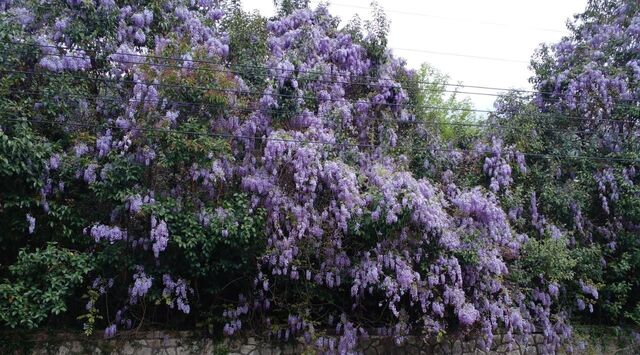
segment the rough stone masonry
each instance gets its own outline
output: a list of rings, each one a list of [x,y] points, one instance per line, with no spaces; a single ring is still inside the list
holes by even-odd
[[[27,335],[5,334],[1,337],[6,339],[0,343],[0,349],[3,354],[57,354],[61,355],[76,354],[153,355],[157,354],[178,355],[204,354],[219,355],[225,354],[234,355],[269,355],[316,354],[315,350],[300,343],[275,344],[264,342],[252,337],[242,339],[226,340],[222,342],[190,332],[172,332],[151,331],[147,332],[124,332],[114,339],[106,340],[96,337],[89,337],[68,333]],[[361,341],[357,353],[366,355],[399,354],[461,354],[540,355],[545,353],[542,347],[542,335],[533,335],[528,344],[514,344],[510,347],[504,343],[502,337],[495,338],[491,351],[487,352],[480,350],[477,343],[481,339],[450,340],[439,343],[425,343],[420,337],[409,337],[404,344],[398,346],[391,338],[381,337],[372,337],[367,341]],[[610,354],[622,355],[640,353],[640,348],[632,344],[631,339],[620,337],[589,337],[580,349],[575,351],[579,354]]]

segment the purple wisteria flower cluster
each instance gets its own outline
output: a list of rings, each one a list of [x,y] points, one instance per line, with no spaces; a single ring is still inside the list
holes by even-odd
[[[518,202],[510,206],[510,219],[531,237],[544,241],[549,238],[568,250],[578,263],[569,281],[549,283],[548,292],[554,299],[564,292],[568,295],[565,310],[573,311],[572,318],[612,324],[629,323],[638,326],[638,299],[631,295],[638,294],[638,285],[626,287],[637,272],[640,262],[628,262],[627,255],[635,254],[638,249],[638,180],[635,172],[638,168],[638,118],[637,109],[640,91],[640,69],[637,52],[640,32],[640,6],[632,1],[598,0],[588,2],[586,10],[570,22],[568,34],[555,44],[542,46],[531,62],[536,74],[531,78],[536,90],[533,101],[516,93],[500,100],[496,117],[500,124],[529,126],[510,132],[501,132],[500,137],[506,144],[527,147],[532,159],[527,158],[529,179],[513,184],[504,199]]]
[[[132,286],[129,291],[131,300],[131,304],[136,304],[140,298],[143,298],[148,292],[152,285],[153,279],[152,277],[147,275],[144,270],[143,266],[137,266],[137,272],[133,276],[134,282]]]
[[[269,44],[273,57],[273,83],[260,100],[262,107],[280,107],[282,99],[273,94],[283,90],[293,91],[296,104],[305,108],[308,97],[317,97],[317,111],[303,110],[295,120],[294,130],[272,130],[269,125],[270,118],[259,112],[249,117],[240,131],[267,135],[269,139],[262,150],[251,142],[245,142],[244,166],[239,171],[243,188],[258,197],[267,211],[268,251],[262,258],[261,271],[256,280],[257,291],[254,309],[269,313],[289,306],[278,298],[280,284],[297,284],[334,290],[349,289],[351,309],[356,309],[373,299],[384,309],[394,337],[400,342],[407,334],[418,332],[433,337],[457,327],[467,330],[481,329],[485,340],[483,348],[490,349],[495,332],[505,328],[511,338],[522,341],[540,326],[544,326],[548,350],[553,351],[562,344],[568,333],[563,317],[553,313],[549,294],[545,291],[528,294],[507,282],[510,260],[517,258],[527,237],[513,232],[508,218],[494,193],[508,188],[513,181],[511,163],[526,174],[524,158],[495,139],[491,147],[479,148],[478,154],[486,156],[484,171],[491,181],[489,192],[481,188],[445,190],[425,179],[416,179],[410,172],[402,170],[402,161],[375,149],[335,146],[337,132],[344,124],[356,129],[347,130],[355,142],[369,143],[372,136],[393,147],[397,134],[394,127],[385,126],[372,118],[379,114],[405,121],[411,115],[401,107],[408,100],[404,88],[394,78],[409,72],[389,55],[379,71],[384,77],[368,87],[370,94],[364,98],[350,95],[348,80],[368,71],[372,64],[361,49],[348,35],[331,33],[326,26],[332,22],[322,6],[314,11],[305,9],[269,23]],[[317,338],[316,348],[348,353],[364,333],[359,327],[365,326],[347,312],[337,324],[339,339]],[[285,340],[294,335],[312,333],[313,327],[299,314],[291,314],[304,320],[275,325],[268,321],[274,336]],[[225,327],[228,335],[237,332],[241,324],[235,317]],[[376,243],[357,243],[364,233],[376,239]],[[343,159],[354,152],[359,158],[354,161]],[[460,258],[461,254],[472,255],[473,262]],[[337,114],[340,124],[326,117]],[[307,77],[310,70],[321,77]],[[452,315],[457,319],[454,326],[450,321]],[[327,144],[308,144],[308,140]],[[411,311],[412,321],[405,317]],[[250,158],[260,154],[261,160]]]
[[[568,36],[558,43],[549,48],[551,55],[547,57],[547,63],[553,67],[552,75],[536,83],[541,93],[537,100],[542,107],[553,107],[583,114],[585,118],[591,118],[596,122],[601,119],[610,119],[618,107],[629,105],[638,94],[637,90],[640,77],[638,61],[632,53],[637,49],[635,44],[621,47],[619,43],[637,43],[640,35],[640,21],[635,7],[623,2],[610,2],[605,6],[614,7],[609,11],[601,13],[602,19],[593,18],[583,15],[584,22],[576,30],[576,35]],[[583,124],[592,127],[592,122]],[[612,17],[605,20],[605,16]],[[618,60],[623,61],[620,66]]]
[[[181,311],[187,315],[190,311],[190,306],[188,303],[188,293],[193,293],[193,289],[189,287],[184,279],[178,279],[174,281],[169,274],[163,274],[163,286],[164,284],[163,296],[166,298],[168,303],[171,308],[176,307]]]
[[[91,72],[106,82],[91,89],[119,99],[116,103],[97,99],[88,104],[101,120],[94,131],[70,136],[69,142],[48,161],[43,201],[64,189],[63,176],[73,175],[73,187],[99,200],[85,228],[85,237],[94,242],[94,249],[130,256],[135,266],[106,275],[93,287],[121,287],[128,297],[119,304],[115,321],[106,325],[105,338],[114,337],[118,328],[131,328],[130,311],[151,299],[187,315],[204,308],[194,308],[197,280],[182,275],[181,256],[224,255],[240,233],[262,236],[260,255],[241,255],[255,264],[240,277],[253,285],[221,314],[227,324],[220,327],[228,337],[239,333],[248,324],[281,341],[302,337],[307,345],[325,352],[352,353],[373,328],[401,343],[412,333],[435,339],[444,334],[481,333],[483,350],[491,349],[495,335],[504,331],[511,341],[525,342],[538,328],[543,330],[546,352],[555,352],[572,333],[557,302],[559,285],[543,278],[523,289],[509,278],[529,236],[515,232],[512,224],[525,214],[522,206],[506,212],[500,202],[514,183],[514,171],[527,174],[525,157],[496,137],[488,144],[478,144],[472,155],[488,186],[465,187],[449,169],[438,182],[411,172],[405,156],[394,152],[403,136],[400,125],[416,119],[406,79],[416,74],[388,50],[375,50],[375,35],[340,30],[325,6],[299,9],[265,22],[264,81],[230,68],[234,41],[224,28],[227,13],[217,1],[178,0],[153,4],[99,1],[92,7],[81,1],[71,1],[46,31],[31,34],[42,46],[38,69],[63,74]],[[112,24],[115,32],[103,37],[100,52],[80,49],[81,36],[72,36],[74,14],[87,12]],[[259,210],[265,213],[263,226],[243,229],[222,202],[238,193],[249,197],[248,219]],[[577,80],[576,93],[592,89],[607,95],[622,95],[627,88],[615,81],[594,87],[588,83],[599,78],[595,65],[588,76]],[[536,195],[531,196],[531,220],[540,233],[555,228],[537,212]],[[604,170],[600,177],[603,201],[614,201],[616,184]],[[591,284],[583,283],[583,294],[594,301],[599,295]],[[27,214],[27,231],[34,233],[35,218]],[[235,267],[207,259],[223,272]],[[223,247],[208,255],[218,239]],[[460,152],[447,155],[461,161]]]

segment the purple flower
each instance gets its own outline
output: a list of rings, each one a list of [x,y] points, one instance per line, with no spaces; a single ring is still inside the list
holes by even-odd
[[[104,332],[104,337],[105,339],[109,339],[115,336],[116,332],[117,332],[117,328],[116,324],[112,324],[106,328]]]
[[[555,283],[550,283],[548,287],[549,294],[552,296],[557,298],[557,297],[559,293],[559,288],[557,284]]]
[[[512,328],[517,329],[522,329],[523,327],[523,321],[521,313],[516,309],[513,309],[510,315],[510,324]]]
[[[143,12],[144,21],[146,26],[150,26],[152,24],[154,16],[152,11],[148,9],[144,9]]]
[[[134,26],[141,28],[144,27],[145,23],[145,18],[143,14],[141,13],[136,13],[131,16],[131,21],[133,22]]]
[[[220,9],[216,8],[210,10],[207,15],[209,18],[215,21],[217,21],[221,19],[224,15],[224,11]]]
[[[167,247],[168,242],[169,238],[169,233],[166,222],[163,220],[158,221],[155,216],[152,216],[151,223],[151,229],[150,236],[153,243],[152,249],[156,258],[158,258],[160,252],[164,251]]]
[[[127,233],[123,231],[117,226],[112,227],[104,225],[98,224],[91,227],[90,234],[94,239],[96,243],[102,241],[100,240],[105,240],[112,244],[118,241],[126,239]]]
[[[29,10],[25,8],[21,7],[16,7],[18,8],[13,8],[9,10],[10,15],[15,19],[15,21],[23,27],[27,27],[28,26],[33,22],[35,18],[32,12]],[[2,8],[1,5],[0,8]]]
[[[589,295],[595,299],[598,299],[598,292],[596,288],[596,287],[589,285],[581,280],[579,280],[579,283],[583,292],[588,295]]]
[[[76,157],[80,157],[87,153],[89,151],[89,147],[87,145],[83,143],[80,143],[74,146],[74,150]]]
[[[140,195],[136,194],[137,195],[129,196],[127,199],[126,204],[131,214],[135,214],[139,213],[143,205],[143,201]]]
[[[193,293],[193,289],[188,286],[185,280],[181,279],[173,280],[169,274],[163,274],[163,283],[165,287],[163,291],[163,295],[166,299],[170,300],[169,305],[172,308],[176,307],[181,311],[186,314],[190,313],[190,308],[187,297],[188,293]]]
[[[47,165],[50,170],[56,170],[59,168],[60,164],[60,155],[58,154],[53,154],[50,158]]]
[[[83,174],[83,178],[86,183],[91,184],[95,183],[96,179],[96,170],[99,166],[96,164],[89,164],[85,170]]]
[[[115,0],[99,0],[100,8],[107,9],[111,9],[115,7],[115,5],[116,7]]]
[[[51,54],[47,55],[40,59],[39,65],[45,69],[55,72],[59,72],[67,70],[70,71],[83,71],[91,68],[91,61],[84,51],[69,51],[65,54],[60,54],[55,48],[51,50]]]
[[[137,272],[133,275],[134,280],[134,284],[130,289],[130,300],[132,304],[136,304],[138,299],[145,296],[152,285],[153,278],[149,277],[144,271],[144,268],[140,266],[137,266]]]
[[[178,116],[179,116],[179,111],[167,111],[165,117],[168,122],[170,122],[170,125],[176,125]]]
[[[134,34],[134,41],[138,44],[144,44],[146,40],[146,36],[143,30],[141,29],[137,29]]]
[[[35,230],[36,224],[36,220],[31,214],[27,214],[26,217],[26,218],[28,225],[28,230],[29,234],[33,234]]]
[[[525,157],[523,154],[518,152],[517,154],[516,152],[516,161],[518,165],[519,170],[522,174],[526,174],[527,173],[527,169]]]
[[[469,303],[465,303],[458,311],[458,319],[463,326],[468,326],[476,322],[479,316],[479,313],[473,305]]]
[[[112,138],[110,129],[109,131],[108,129],[103,135],[99,136],[97,140],[96,141],[96,148],[98,151],[98,155],[99,157],[103,157],[107,155],[111,149]]]
[[[118,67],[124,70],[132,69],[136,64],[141,64],[145,62],[145,57],[137,52],[137,51],[128,44],[124,43],[117,48],[116,52],[110,55],[109,58]]]

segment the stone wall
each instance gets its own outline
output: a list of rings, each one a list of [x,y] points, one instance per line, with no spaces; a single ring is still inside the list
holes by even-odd
[[[161,354],[176,355],[202,354],[263,355],[314,354],[313,349],[306,349],[300,344],[269,344],[252,338],[229,340],[221,342],[189,332],[169,332],[154,331],[150,332],[121,332],[115,339],[105,340],[98,337],[88,337],[71,333],[42,334],[0,333],[0,354],[107,354],[130,355],[134,354],[149,355]],[[418,337],[411,337],[401,346],[397,346],[391,338],[372,337],[369,341],[360,343],[359,353],[368,355],[397,354],[459,354],[463,355],[478,354],[531,355],[545,354],[544,350],[540,345],[542,341],[541,335],[535,335],[527,345],[514,344],[510,349],[505,345],[500,337],[494,338],[494,345],[491,351],[487,353],[478,349],[477,340],[452,340],[434,344],[426,344]],[[579,354],[612,354],[620,355],[640,353],[640,347],[634,347],[628,337],[604,337],[593,336],[586,338],[585,346],[575,352]]]

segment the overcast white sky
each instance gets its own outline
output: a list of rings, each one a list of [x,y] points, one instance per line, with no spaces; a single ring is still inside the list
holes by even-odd
[[[566,31],[566,19],[582,11],[586,5],[586,0],[539,0],[535,1],[509,0],[378,0],[379,4],[384,8],[391,22],[389,46],[394,49],[394,54],[406,59],[410,67],[417,68],[425,61],[451,76],[453,82],[461,82],[468,85],[487,86],[505,88],[530,88],[527,81],[531,74],[528,65],[529,58],[540,43],[558,41]],[[330,12],[340,17],[344,23],[357,14],[364,20],[370,18],[370,0],[335,0],[330,2]],[[274,14],[273,0],[242,0],[244,8],[258,10],[262,15],[270,16]],[[469,96],[478,109],[492,109],[495,97],[489,96],[473,95]],[[428,53],[423,51],[460,54],[481,57],[500,58],[508,60],[503,61]],[[321,1],[312,0],[313,7]],[[466,90],[477,92],[477,88]],[[483,91],[491,94],[496,91]]]

